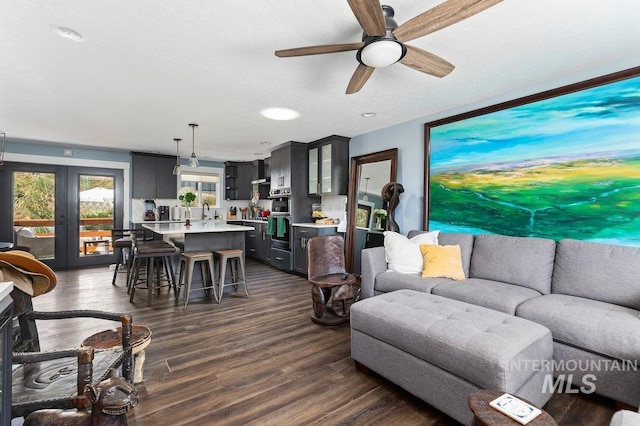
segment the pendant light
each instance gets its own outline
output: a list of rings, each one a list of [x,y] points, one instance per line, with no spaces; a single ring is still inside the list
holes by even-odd
[[[179,142],[182,140],[179,138],[173,138],[176,143],[176,163],[173,170],[173,174],[176,175],[180,175],[181,173],[180,159],[179,152]]]
[[[368,201],[367,188],[368,190],[368,183],[370,178],[368,177],[367,177],[363,179],[365,179],[365,188],[364,193],[362,199],[364,201]]]
[[[190,123],[189,125],[192,129],[192,153],[191,155],[188,163],[190,167],[198,167],[199,163],[197,157],[195,153],[195,128],[198,127],[198,124]]]

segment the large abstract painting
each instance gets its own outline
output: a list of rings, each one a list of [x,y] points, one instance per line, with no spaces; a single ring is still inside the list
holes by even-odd
[[[449,232],[494,233],[509,235],[546,237],[555,239],[568,238],[640,246],[640,76],[636,76],[525,104],[436,126],[426,125],[428,150],[429,190],[428,228]]]

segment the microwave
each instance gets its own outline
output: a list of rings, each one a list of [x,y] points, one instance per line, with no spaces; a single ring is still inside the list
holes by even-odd
[[[290,213],[290,198],[286,197],[282,197],[278,198],[272,198],[271,210],[272,214],[281,215]]]

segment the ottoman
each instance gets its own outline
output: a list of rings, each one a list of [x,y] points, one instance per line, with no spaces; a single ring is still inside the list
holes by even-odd
[[[546,327],[530,321],[486,308],[434,295],[408,290],[400,290],[360,301],[351,306],[351,355],[356,362],[374,371],[462,423],[468,424],[474,417],[467,404],[469,394],[483,389],[512,393],[542,407],[551,397],[550,391],[545,392],[543,382],[546,375],[552,376],[551,365],[553,346],[551,333]]]

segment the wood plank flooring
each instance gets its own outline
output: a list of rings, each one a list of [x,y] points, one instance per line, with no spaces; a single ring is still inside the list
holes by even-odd
[[[137,386],[141,397],[140,403],[128,416],[130,425],[415,425],[456,425],[455,421],[377,375],[358,373],[350,357],[349,326],[323,327],[310,322],[310,286],[304,278],[284,273],[263,264],[247,260],[250,298],[226,294],[220,305],[205,298],[192,299],[186,312],[165,289],[160,296],[154,296],[153,306],[146,307],[146,290],[137,292],[134,304],[129,303],[124,284],[125,274],[119,276],[116,287],[111,285],[112,271],[105,267],[58,272],[58,286],[54,291],[33,300],[37,310],[94,309],[131,312],[135,323],[149,326],[154,334],[147,352],[144,373],[145,381]],[[604,397],[561,394],[555,395],[545,407],[560,425],[607,425],[616,405]],[[78,345],[85,337],[112,325],[99,320],[79,321],[40,322],[40,331],[43,350]]]

